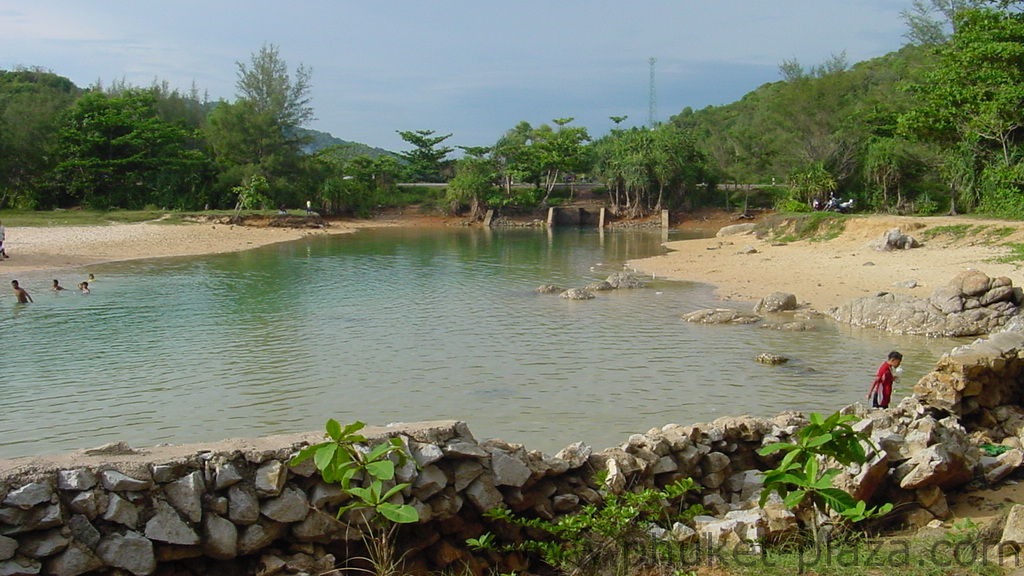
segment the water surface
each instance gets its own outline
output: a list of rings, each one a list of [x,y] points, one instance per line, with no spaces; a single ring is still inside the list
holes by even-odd
[[[652,279],[648,288],[601,293],[591,301],[570,301],[534,292],[543,283],[580,287],[622,269],[623,261],[663,252],[659,233],[581,230],[484,230],[474,229],[368,229],[349,236],[319,236],[235,254],[122,263],[88,270],[98,275],[91,295],[48,292],[51,275],[22,278],[37,302],[31,306],[6,305],[0,318],[4,333],[0,385],[4,401],[0,422],[0,457],[50,453],[123,440],[135,446],[202,441],[321,429],[326,418],[375,424],[436,419],[464,419],[478,438],[498,437],[551,453],[579,439],[601,448],[621,443],[628,435],[672,422],[689,423],[745,413],[768,415],[787,409],[828,410],[862,398],[879,363],[893,347],[905,353],[905,374],[896,392],[903,395],[954,341],[895,336],[822,324],[816,332],[779,332],[751,326],[697,326],[680,321],[680,314],[720,304],[706,285]],[[769,368],[753,361],[763,351],[791,357],[789,365]],[[62,284],[73,287],[81,278],[64,276]]]

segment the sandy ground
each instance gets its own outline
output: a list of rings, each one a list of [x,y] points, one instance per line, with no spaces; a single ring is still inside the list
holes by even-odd
[[[1018,264],[996,263],[995,259],[1008,253],[1005,243],[1024,242],[1024,223],[949,217],[922,218],[887,216],[869,216],[850,219],[840,237],[826,241],[801,241],[782,243],[748,234],[666,243],[671,252],[666,255],[632,261],[627,264],[638,271],[662,277],[716,285],[718,296],[726,300],[756,301],[774,291],[795,293],[799,302],[823,311],[857,298],[885,291],[927,296],[937,287],[946,284],[960,271],[975,268],[993,277],[1008,276],[1016,286],[1024,283]],[[920,239],[928,228],[961,224],[1015,229],[1014,233],[996,238],[982,234],[957,239],[944,235],[923,242],[923,246],[909,250],[879,251],[874,247],[889,229],[898,228],[907,234]],[[903,288],[896,285],[916,281],[916,288]]]

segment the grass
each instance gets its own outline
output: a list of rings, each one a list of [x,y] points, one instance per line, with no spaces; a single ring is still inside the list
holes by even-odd
[[[781,217],[774,217],[768,221],[767,226],[775,236],[776,240],[783,242],[790,242],[802,240],[817,242],[832,240],[840,236],[845,228],[845,224],[848,216],[832,212],[814,212],[808,213],[787,214]]]
[[[156,220],[171,214],[170,220],[180,222],[181,213],[171,213],[155,210],[115,210],[111,211],[81,210],[27,211],[3,210],[0,214],[0,220],[7,226],[41,227],[52,226],[89,226],[143,222]]]
[[[993,243],[1012,235],[1017,229],[1010,226],[1001,226],[961,224],[953,225],[938,226],[924,230],[920,235],[923,240],[945,239],[956,241],[972,238],[984,243]]]
[[[1004,245],[1009,251],[1009,253],[1003,256],[994,259],[994,262],[1008,264],[1018,264],[1024,262],[1024,243],[1008,243]]]

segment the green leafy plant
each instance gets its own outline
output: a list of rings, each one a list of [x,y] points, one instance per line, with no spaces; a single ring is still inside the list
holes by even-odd
[[[365,571],[380,575],[391,575],[401,573],[401,558],[397,553],[395,543],[397,525],[419,522],[419,513],[412,505],[392,502],[408,487],[409,483],[393,483],[397,464],[402,465],[408,458],[402,440],[392,437],[374,446],[368,446],[368,438],[358,433],[366,425],[358,421],[343,426],[333,418],[326,423],[325,441],[302,449],[290,462],[293,466],[312,458],[324,481],[339,484],[343,492],[352,498],[349,502],[339,508],[336,514],[339,519],[352,510],[369,510],[373,515],[361,517],[366,533],[364,541],[369,551],[368,561],[374,569]]]
[[[568,574],[593,574],[608,566],[615,566],[615,574],[631,574],[630,552],[637,552],[633,559],[641,563],[648,561],[651,554],[658,555],[659,545],[668,546],[668,542],[656,542],[652,529],[656,527],[668,529],[674,521],[689,519],[705,511],[701,505],[688,506],[683,497],[698,486],[695,482],[687,477],[660,490],[647,489],[616,494],[607,494],[600,505],[585,505],[578,513],[562,516],[552,520],[520,517],[506,508],[495,508],[484,515],[488,518],[546,533],[550,537],[542,539],[526,539],[521,544],[502,546],[491,532],[466,540],[468,547],[477,550],[512,551],[526,551],[538,554],[544,562]],[[653,542],[654,546],[644,546]]]
[[[864,501],[855,500],[848,492],[834,487],[833,481],[842,469],[828,467],[826,463],[835,462],[843,465],[864,464],[867,460],[864,443],[871,443],[866,434],[854,430],[851,424],[858,418],[837,412],[827,417],[814,413],[810,413],[810,422],[798,431],[794,443],[774,443],[760,449],[758,453],[766,457],[783,451],[784,455],[775,468],[766,472],[759,504],[763,506],[771,493],[777,493],[789,509],[797,509],[806,502],[810,502],[815,538],[819,537],[820,518],[830,511],[849,522],[854,523],[888,514],[892,509],[892,503],[870,508]]]

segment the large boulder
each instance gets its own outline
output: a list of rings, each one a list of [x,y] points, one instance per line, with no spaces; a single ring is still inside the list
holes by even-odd
[[[856,299],[829,312],[835,320],[855,326],[876,328],[895,333],[936,337],[959,337],[983,335],[998,331],[1019,313],[1020,295],[1007,277],[991,278],[978,270],[967,270],[955,277],[948,285],[937,288],[927,299],[889,293]]]
[[[797,309],[797,299],[795,295],[791,293],[781,292],[773,292],[760,300],[754,307],[754,312],[759,313],[769,313],[793,310]]]

